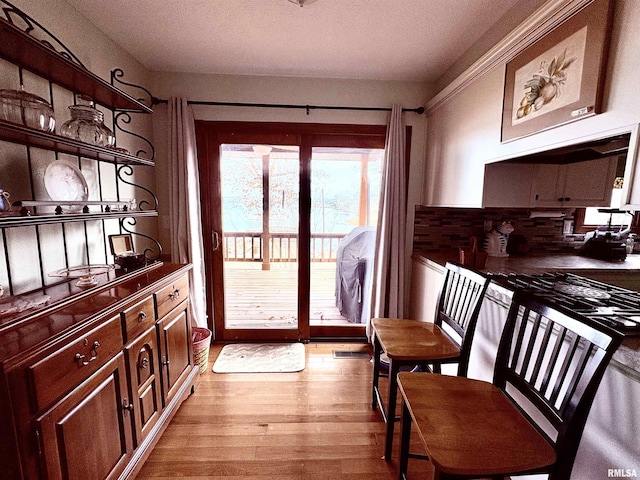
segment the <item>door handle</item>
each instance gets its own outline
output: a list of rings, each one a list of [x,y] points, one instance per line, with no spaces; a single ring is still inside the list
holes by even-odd
[[[219,236],[218,232],[214,231],[212,231],[212,235],[213,251],[214,251],[218,250],[220,245],[219,242]]]

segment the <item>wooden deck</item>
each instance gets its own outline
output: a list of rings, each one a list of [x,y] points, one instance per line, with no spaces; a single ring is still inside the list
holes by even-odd
[[[271,270],[262,270],[262,262],[225,262],[225,300],[227,328],[296,328],[298,315],[297,306],[297,272],[298,264],[293,262],[271,263]],[[311,268],[310,325],[342,325],[349,324],[348,320],[341,315],[335,304],[335,262],[313,262]]]

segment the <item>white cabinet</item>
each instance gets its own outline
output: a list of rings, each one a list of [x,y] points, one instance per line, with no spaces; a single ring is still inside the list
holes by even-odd
[[[496,207],[500,208],[511,207],[528,207],[531,199],[531,187],[533,180],[534,164],[497,162],[485,166],[485,174],[483,192],[483,207]]]
[[[534,165],[530,207],[610,207],[611,198],[617,163],[617,157],[606,158],[568,164],[538,164]]]
[[[431,322],[435,321],[435,315],[439,293],[444,276],[444,267],[419,255],[413,255],[412,260],[411,287],[411,297],[409,308],[409,318],[422,321]]]
[[[514,208],[548,207],[609,207],[617,165],[617,157],[605,158],[567,164],[546,164],[498,162],[485,165],[483,199],[483,207]]]

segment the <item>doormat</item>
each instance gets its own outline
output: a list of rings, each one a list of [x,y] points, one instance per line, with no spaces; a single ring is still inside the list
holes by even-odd
[[[305,347],[302,343],[278,344],[230,344],[223,347],[213,366],[212,371],[216,373],[263,373],[296,372],[305,369]]]

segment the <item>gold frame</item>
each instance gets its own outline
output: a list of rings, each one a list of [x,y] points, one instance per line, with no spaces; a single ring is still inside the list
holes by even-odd
[[[595,0],[521,52],[506,64],[501,137],[502,143],[526,136],[600,113],[602,108],[602,99],[611,28],[613,5],[612,0]]]

